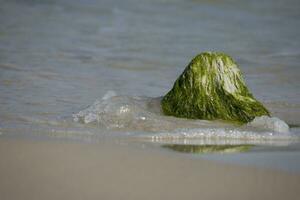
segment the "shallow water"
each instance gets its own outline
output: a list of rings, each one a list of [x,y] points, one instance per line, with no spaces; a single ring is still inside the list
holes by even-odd
[[[300,126],[300,76],[300,4],[295,0],[238,1],[234,0],[221,1],[191,0],[118,0],[114,1],[104,0],[62,0],[58,1],[52,0],[37,1],[33,0],[0,0],[0,135],[5,136],[65,138],[92,141],[104,137],[124,137],[161,143],[202,144],[250,144],[287,147],[277,151],[286,149],[299,155],[298,148],[290,150],[289,145],[299,145]],[[238,63],[253,94],[271,110],[274,116],[278,117],[290,125],[290,133],[279,133],[274,129],[248,126],[238,127],[226,123],[179,119],[160,115],[159,97],[165,94],[190,60],[199,52],[208,51],[224,51],[233,57]],[[97,105],[103,103],[103,96],[107,104],[100,106],[100,110],[106,106],[107,110],[98,111]],[[87,121],[75,115],[81,112]]]

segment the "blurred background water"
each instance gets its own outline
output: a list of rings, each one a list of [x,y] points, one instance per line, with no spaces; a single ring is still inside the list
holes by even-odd
[[[300,65],[300,3],[296,0],[150,0],[0,0],[0,134],[8,136],[14,135],[25,137],[31,136],[64,137],[70,138],[79,137],[85,140],[96,135],[106,135],[115,133],[106,127],[96,126],[74,122],[72,115],[84,109],[111,91],[119,95],[157,97],[164,95],[172,86],[175,80],[194,56],[203,51],[222,51],[232,56],[238,63],[248,85],[255,96],[261,101],[277,116],[291,125],[291,132],[299,136],[300,112]],[[180,129],[170,134],[195,135],[194,129],[186,130],[190,127],[209,126],[205,122],[195,125],[193,121],[177,121],[173,119],[161,119],[159,115],[149,115],[150,123],[136,125],[131,129],[120,129],[121,134],[126,136],[135,131],[146,135],[150,132],[160,133],[160,129],[165,131],[166,127],[176,124],[185,130]],[[235,131],[241,134],[249,134],[245,129],[230,129],[222,135]],[[218,132],[219,129],[205,129],[202,134]],[[135,100],[127,100],[121,103],[137,105]]]

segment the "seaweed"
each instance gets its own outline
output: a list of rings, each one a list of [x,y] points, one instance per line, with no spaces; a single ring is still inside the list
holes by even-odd
[[[246,123],[251,121],[257,116],[270,115],[269,111],[258,101],[254,97],[250,92],[247,87],[242,76],[241,72],[236,63],[231,57],[223,53],[217,52],[205,52],[195,56],[175,82],[173,87],[162,99],[161,104],[164,115],[171,115],[177,117],[194,119],[217,120],[222,120],[241,123]]]

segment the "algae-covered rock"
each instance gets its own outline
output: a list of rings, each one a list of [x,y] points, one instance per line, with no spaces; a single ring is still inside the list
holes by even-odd
[[[195,57],[188,65],[184,71],[175,82],[173,87],[163,98],[161,103],[164,114],[178,117],[195,119],[220,120],[234,121],[244,123],[248,122],[255,118],[256,116],[269,115],[268,110],[259,102],[255,99],[246,86],[239,69],[237,65],[231,57],[223,53],[213,52],[204,52]]]

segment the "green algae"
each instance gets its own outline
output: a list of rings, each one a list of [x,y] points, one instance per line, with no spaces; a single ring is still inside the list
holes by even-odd
[[[247,144],[241,145],[191,145],[173,144],[168,144],[161,146],[178,152],[187,153],[195,153],[199,154],[204,153],[240,153],[250,151],[253,146],[254,148],[254,145],[245,145]]]
[[[215,52],[205,52],[196,56],[188,65],[183,72],[175,82],[173,87],[163,98],[161,102],[163,112],[167,115],[171,115],[176,117],[196,119],[215,120],[223,120],[241,123],[246,123],[252,120],[257,116],[270,115],[268,110],[258,101],[253,96],[248,89],[242,77],[242,75],[237,65],[231,57],[223,53]]]

